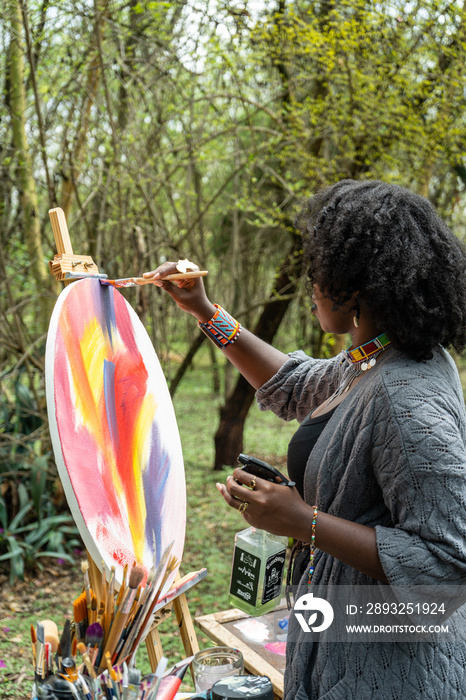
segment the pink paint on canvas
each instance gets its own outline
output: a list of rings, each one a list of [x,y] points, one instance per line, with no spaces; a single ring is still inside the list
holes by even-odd
[[[268,643],[264,645],[265,649],[281,656],[286,656],[286,642],[271,642],[273,643]]]
[[[184,471],[180,441],[171,399],[161,367],[146,331],[131,307],[115,288],[101,285],[97,280],[81,280],[66,288],[59,297],[50,323],[46,355],[47,401],[54,453],[70,507],[86,546],[98,565],[102,559],[108,567],[115,566],[119,581],[126,562],[130,565],[135,561],[148,571],[160,558],[165,547],[174,541],[173,553],[181,559],[185,535],[186,501]]]

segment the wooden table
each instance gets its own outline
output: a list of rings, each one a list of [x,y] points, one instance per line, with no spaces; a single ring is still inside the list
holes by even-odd
[[[283,620],[289,615],[288,611],[285,607],[257,618],[252,618],[238,609],[232,609],[195,618],[194,622],[207,636],[219,645],[233,647],[239,649],[243,654],[245,670],[254,675],[264,675],[269,677],[273,685],[274,695],[277,699],[283,698],[284,691],[283,686],[285,663],[285,657],[264,647],[264,643],[255,641],[248,632],[253,629],[254,621],[267,625],[269,632],[268,642],[276,641],[276,630],[278,622]],[[249,620],[253,623],[249,626],[245,623],[241,625],[243,620]]]

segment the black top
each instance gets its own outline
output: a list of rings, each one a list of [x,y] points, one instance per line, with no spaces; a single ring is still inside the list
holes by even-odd
[[[287,468],[290,479],[296,482],[296,487],[302,498],[304,498],[304,475],[308,459],[310,454],[322,432],[333,414],[337,406],[336,406],[328,412],[313,418],[311,414],[303,421],[289,443],[287,457]]]

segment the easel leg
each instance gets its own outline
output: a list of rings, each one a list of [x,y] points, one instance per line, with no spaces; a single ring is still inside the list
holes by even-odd
[[[182,594],[174,600],[173,607],[187,658],[199,652],[199,644],[185,594]],[[191,673],[194,682],[193,670],[191,665]]]
[[[183,593],[173,601],[173,607],[184,648],[186,657],[192,656],[199,650],[199,646],[195,630],[187,602],[186,595]],[[163,655],[163,651],[158,626],[162,620],[158,620],[156,624],[151,629],[145,640],[150,664],[152,672],[155,671],[160,660]]]
[[[154,626],[150,631],[145,640],[149,661],[152,672],[155,672],[158,664],[163,655],[162,645],[159,632],[157,626]]]

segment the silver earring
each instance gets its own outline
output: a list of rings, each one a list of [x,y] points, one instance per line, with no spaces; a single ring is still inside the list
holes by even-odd
[[[359,304],[357,304],[354,317],[353,318],[353,322],[355,327],[357,328],[359,327],[360,315],[360,309]]]

